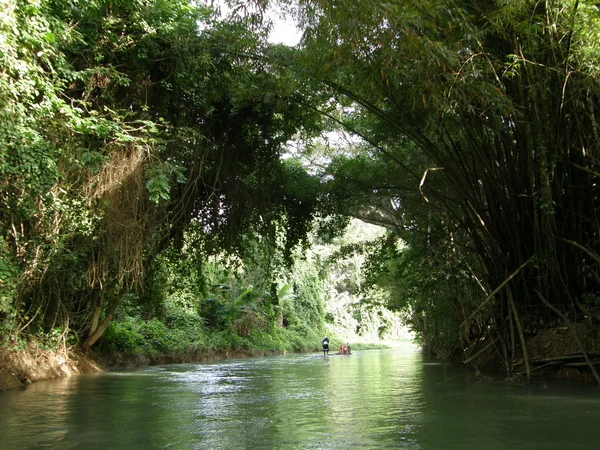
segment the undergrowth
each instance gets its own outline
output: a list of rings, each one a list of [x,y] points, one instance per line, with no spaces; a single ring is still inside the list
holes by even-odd
[[[313,351],[319,350],[322,337],[313,330],[304,326],[297,326],[285,328],[274,326],[269,329],[253,329],[245,336],[240,336],[232,330],[212,330],[206,327],[199,318],[169,327],[158,319],[144,320],[137,317],[128,317],[111,323],[95,350],[99,355],[109,355],[117,353],[134,356],[156,359],[163,355],[186,360],[196,355],[209,354],[245,353],[279,353]]]

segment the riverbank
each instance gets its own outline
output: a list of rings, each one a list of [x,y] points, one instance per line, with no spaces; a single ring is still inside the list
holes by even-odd
[[[485,374],[505,374],[510,371],[506,368],[512,364],[513,377],[506,375],[510,380],[518,382],[526,382],[528,369],[532,380],[543,381],[551,381],[560,380],[600,384],[594,374],[592,366],[598,371],[600,367],[600,333],[592,328],[589,322],[573,324],[573,330],[566,326],[556,325],[525,333],[524,337],[526,342],[527,354],[526,358],[519,342],[515,343],[512,361],[504,355],[511,354],[511,349],[502,346],[501,340],[492,341],[488,339],[482,340],[475,346],[469,349],[462,355],[455,356],[441,355],[436,356],[464,363],[465,367],[473,369],[478,375]]]
[[[155,355],[131,354],[120,352],[112,354],[99,354],[85,355],[81,352],[70,350],[43,350],[31,342],[27,348],[19,351],[0,351],[0,391],[21,387],[35,382],[53,379],[69,377],[75,375],[115,370],[132,369],[153,365],[203,362],[221,359],[256,357],[285,354],[285,351],[273,350],[239,350],[192,352],[186,355],[178,354],[161,354]],[[314,349],[306,349],[307,352]]]
[[[53,349],[44,348],[34,342],[29,342],[22,350],[0,350],[0,391],[21,387],[39,381],[67,377],[78,374],[99,372],[105,369],[91,358],[81,353],[67,348]]]

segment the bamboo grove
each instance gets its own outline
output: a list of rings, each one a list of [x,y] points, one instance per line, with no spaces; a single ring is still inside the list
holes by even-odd
[[[397,262],[380,268],[388,285],[397,287],[396,305],[411,310],[413,325],[427,336],[469,360],[484,348],[499,355],[509,375],[513,373],[517,354],[525,359],[525,373],[529,376],[526,336],[559,319],[575,329],[573,322],[587,322],[583,336],[595,335],[599,286],[598,170],[599,18],[598,3],[582,1],[451,1],[359,3],[343,2],[306,2],[306,40],[313,48],[311,61],[320,63],[322,79],[342,101],[351,101],[356,107],[340,121],[366,138],[371,159],[341,158],[330,170],[343,188],[343,174],[366,174],[371,166],[379,176],[359,175],[354,185],[361,192],[341,208],[395,229],[411,246],[403,256],[388,252],[388,260]],[[419,264],[425,273],[415,278]],[[387,202],[388,208],[372,207]]]

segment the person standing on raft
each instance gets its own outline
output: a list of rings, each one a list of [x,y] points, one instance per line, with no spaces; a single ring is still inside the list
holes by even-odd
[[[329,341],[328,337],[325,337],[322,342],[323,349],[324,355],[324,356],[328,355],[329,349]]]

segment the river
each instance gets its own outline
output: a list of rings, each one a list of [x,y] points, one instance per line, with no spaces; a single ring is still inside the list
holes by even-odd
[[[414,349],[356,351],[352,356],[293,355],[248,359],[223,360],[208,363],[158,366],[127,372],[111,372],[36,383],[25,388],[0,393],[0,446],[3,450],[26,449],[389,449],[586,449],[597,448],[600,435],[600,395],[596,387],[552,383],[523,386],[482,381],[455,367],[430,360]]]

